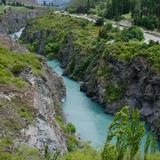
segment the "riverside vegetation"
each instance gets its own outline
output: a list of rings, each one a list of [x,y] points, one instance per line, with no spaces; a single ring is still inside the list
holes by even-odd
[[[64,75],[67,75],[75,80],[82,81],[81,90],[85,91],[94,100],[100,103],[105,107],[105,111],[116,115],[109,129],[110,130],[102,154],[88,146],[83,147],[80,145],[76,145],[71,143],[69,148],[70,152],[59,159],[71,160],[84,159],[89,160],[100,159],[104,160],[139,159],[143,159],[140,154],[139,151],[141,141],[144,134],[144,124],[140,120],[140,116],[148,122],[159,139],[159,123],[160,115],[158,103],[159,103],[158,88],[159,90],[158,81],[159,83],[160,61],[159,57],[160,46],[158,43],[150,42],[150,44],[143,43],[143,34],[139,28],[133,27],[121,31],[110,24],[106,24],[105,26],[97,26],[83,19],[77,19],[72,17],[51,13],[29,21],[22,35],[21,42],[25,43],[32,52],[36,52],[45,56],[49,59],[55,58],[59,59],[64,69]],[[156,138],[153,134],[149,134],[145,147],[144,159],[153,159],[158,160],[160,156],[158,152],[156,154],[155,145]],[[131,111],[129,115],[129,109],[121,107],[123,106],[129,104],[133,107],[138,107],[138,109]],[[115,136],[116,141],[116,145],[111,145],[110,143]],[[70,130],[75,132],[75,128]]]

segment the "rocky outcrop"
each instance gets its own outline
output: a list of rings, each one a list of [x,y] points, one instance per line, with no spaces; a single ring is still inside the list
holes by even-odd
[[[61,111],[61,102],[65,95],[65,87],[63,81],[52,69],[48,67],[44,58],[40,56],[36,56],[41,65],[41,73],[35,75],[31,66],[27,66],[18,72],[14,73],[17,78],[20,77],[27,83],[27,87],[19,88],[13,85],[6,85],[0,82],[0,122],[1,120],[0,129],[0,139],[7,137],[9,137],[14,140],[15,147],[21,144],[26,144],[32,147],[35,147],[44,152],[46,145],[48,146],[49,151],[53,152],[58,150],[63,155],[67,150],[66,142],[66,138],[61,127],[59,125],[56,120],[57,112],[56,114],[57,108]],[[1,46],[10,50],[16,54],[28,54],[28,50],[24,47],[11,40],[8,36],[0,35],[0,40]],[[58,116],[63,116],[62,114]],[[2,61],[3,64],[3,58]]]
[[[4,34],[0,34],[0,46],[3,46],[1,47],[7,48],[12,51],[15,51],[23,53],[29,52],[28,51],[25,46],[21,45],[14,41],[12,39],[9,35]]]
[[[39,149],[43,150],[45,149],[45,145],[48,145],[49,149],[49,151],[59,150],[63,154],[67,149],[65,142],[65,138],[62,130],[55,120],[56,113],[55,111],[55,107],[56,105],[60,105],[62,99],[65,95],[65,88],[62,80],[57,74],[47,67],[46,63],[45,66],[45,74],[41,77],[32,76],[30,68],[26,68],[21,74],[20,76],[24,78],[27,81],[35,88],[32,93],[33,99],[33,105],[37,112],[34,122],[26,128],[21,131],[22,135],[21,143],[26,143]]]
[[[0,32],[1,34],[8,33],[10,34],[19,30],[25,26],[27,20],[33,18],[42,14],[46,12],[46,9],[42,8],[39,8],[35,9],[24,9],[24,11],[17,11],[10,9],[7,10],[5,14],[0,15]]]
[[[23,78],[29,84],[28,88],[22,89],[18,89],[14,87],[0,84],[0,106],[1,104],[0,113],[1,120],[0,131],[0,138],[9,136],[13,138],[16,145],[22,144],[26,144],[32,147],[36,147],[42,151],[44,151],[46,145],[48,145],[48,149],[52,152],[58,149],[62,154],[67,151],[66,143],[65,142],[66,140],[62,130],[58,124],[55,119],[56,114],[55,109],[56,107],[60,107],[62,98],[65,96],[65,88],[62,79],[54,72],[43,62],[44,68],[44,74],[41,76],[36,76],[32,73],[32,69],[30,67],[26,68],[21,72],[19,76]],[[27,111],[33,113],[33,117],[32,121],[26,121],[29,120],[31,115]],[[23,116],[21,112],[26,112],[24,113],[28,114]],[[14,128],[15,125],[18,128]],[[20,110],[21,106],[23,108]],[[12,124],[12,127],[9,126]]]

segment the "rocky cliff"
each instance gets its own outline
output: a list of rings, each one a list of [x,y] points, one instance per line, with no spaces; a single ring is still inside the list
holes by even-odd
[[[106,39],[100,38],[99,34],[102,28],[93,26],[91,23],[83,20],[70,17],[54,15],[41,17],[38,21],[38,19],[29,22],[23,34],[22,40],[29,45],[31,49],[43,54],[55,57],[59,59],[64,69],[64,74],[76,80],[81,81],[81,90],[86,92],[87,95],[102,105],[107,113],[114,114],[126,105],[133,107],[138,107],[141,113],[142,118],[148,122],[160,138],[160,88],[160,67],[159,65],[160,61],[159,57],[160,51],[160,45],[152,43],[148,45],[137,42],[118,42],[112,43]],[[114,31],[108,31],[107,36],[114,37],[115,33]],[[49,23],[49,25],[43,25]]]
[[[47,10],[43,8],[28,9],[24,7],[23,9],[23,6],[21,10],[17,10],[13,8],[9,9],[4,13],[0,15],[0,32],[1,34],[8,33],[10,34],[19,30],[25,26],[26,21],[30,19],[40,15],[46,12]]]
[[[10,45],[11,39],[6,37],[4,42],[4,38],[0,39],[1,43],[0,50],[0,64],[1,62],[0,69],[0,122],[0,141],[1,145],[0,150],[1,150],[0,155],[6,155],[3,153],[7,152],[11,153],[15,152],[15,147],[24,144],[28,145],[31,147],[35,147],[41,151],[44,151],[47,145],[49,151],[53,152],[57,150],[62,154],[67,151],[66,140],[64,133],[62,129],[56,120],[56,116],[60,116],[56,111],[61,109],[61,101],[65,94],[65,87],[61,78],[47,66],[45,59],[41,56],[37,56],[28,52],[23,46],[20,50],[12,48],[11,47],[11,52],[8,48],[10,48],[7,44]],[[9,145],[3,140],[7,138],[10,139],[14,145]],[[23,47],[24,50],[26,52],[22,52]],[[13,42],[14,44],[17,42]]]

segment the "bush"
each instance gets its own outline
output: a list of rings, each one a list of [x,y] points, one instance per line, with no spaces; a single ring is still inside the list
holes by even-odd
[[[22,107],[19,112],[20,116],[25,119],[28,123],[31,123],[33,121],[33,117],[32,113],[28,111],[25,107]]]
[[[76,133],[76,129],[74,125],[72,123],[68,123],[66,128],[68,133],[71,134],[75,134]]]
[[[84,148],[76,150],[75,152],[68,153],[63,157],[62,157],[57,160],[101,160],[100,153],[94,149],[89,146],[85,146]]]
[[[109,31],[113,29],[113,27],[112,23],[108,23],[105,25],[105,29]]]
[[[48,43],[45,47],[45,52],[46,54],[51,53],[57,53],[58,52],[60,47],[59,43],[53,42]]]
[[[143,33],[141,29],[138,27],[134,26],[127,29],[124,29],[121,34],[121,39],[126,42],[130,41],[131,40],[139,40],[140,41],[144,39]]]
[[[115,38],[116,37],[112,36],[115,31],[113,27],[112,23],[108,23],[102,27],[99,32],[99,36],[100,38],[104,38],[108,40],[111,40]]]
[[[70,134],[67,138],[66,142],[68,151],[71,152],[77,150],[79,145],[79,142],[76,137],[75,139],[75,136],[72,136]]]
[[[135,21],[135,24],[142,26],[150,30],[153,30],[158,27],[158,21],[156,17],[152,16],[145,16],[141,18],[137,18]]]
[[[108,84],[106,88],[106,93],[105,91],[106,95],[106,101],[109,102],[117,101],[121,99],[125,90],[126,84],[121,83],[119,82],[118,84],[114,84],[112,83]]]
[[[22,64],[15,64],[12,68],[11,70],[13,74],[18,75],[24,70],[25,66]]]

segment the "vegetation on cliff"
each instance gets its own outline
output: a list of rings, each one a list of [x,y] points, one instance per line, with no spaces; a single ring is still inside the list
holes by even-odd
[[[16,53],[10,51],[4,48],[0,48],[0,82],[1,84],[14,85],[21,88],[22,87],[27,86],[27,82],[24,81],[19,74],[27,67],[31,67],[34,74],[38,74],[42,73],[42,68],[41,64],[38,59],[35,55],[30,53],[26,54]]]

